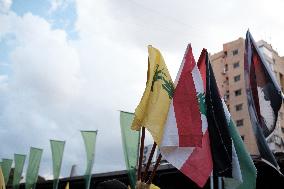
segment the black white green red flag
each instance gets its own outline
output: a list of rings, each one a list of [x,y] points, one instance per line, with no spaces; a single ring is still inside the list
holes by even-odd
[[[242,153],[247,151],[240,145],[236,145],[239,140],[240,136],[233,130],[234,125],[230,121],[230,115],[225,104],[220,96],[214,74],[212,69],[207,51],[204,48],[198,61],[198,66],[200,70],[206,91],[207,118],[208,122],[208,127],[210,139],[211,150],[213,161],[213,169],[214,175],[219,177],[223,177],[225,189],[234,189],[239,187],[245,189],[245,187],[241,187],[243,182],[246,181],[247,183],[247,178],[243,178],[242,174],[241,165],[248,165],[245,163],[241,164],[239,160],[245,160],[249,159],[250,167],[252,161],[247,153]],[[252,177],[252,180],[255,184],[255,177]],[[253,182],[249,182],[253,189]],[[245,169],[242,171],[246,171]]]
[[[263,56],[256,44],[252,36],[248,30],[246,36],[245,47],[245,55],[244,59],[245,61],[244,68],[245,76],[248,107],[251,123],[255,136],[258,148],[259,154],[262,160],[280,172],[280,170],[276,160],[267,143],[266,138],[270,136],[275,129],[278,116],[278,112],[282,104],[283,95],[279,86],[266,60]]]

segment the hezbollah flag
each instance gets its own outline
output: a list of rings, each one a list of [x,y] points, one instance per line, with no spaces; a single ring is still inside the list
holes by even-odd
[[[193,56],[190,43],[187,48],[179,71],[176,78],[177,83],[165,126],[164,134],[160,150],[164,158],[170,163],[178,169],[185,175],[195,182],[199,187],[203,187],[208,179],[212,170],[212,160],[210,148],[207,119],[206,114],[205,93],[201,76]]]
[[[147,81],[145,90],[141,100],[135,111],[135,116],[131,128],[134,130],[140,130],[141,126],[147,128],[151,134],[155,142],[160,146],[164,130],[164,125],[166,121],[169,108],[171,100],[173,96],[174,90],[174,86],[168,70],[166,66],[165,62],[159,50],[151,46],[148,46],[148,51],[149,55],[148,60],[148,66]]]
[[[280,172],[280,168],[277,162],[266,141],[266,138],[270,136],[273,132],[276,126],[278,112],[282,104],[282,93],[280,88],[277,83],[273,74],[266,61],[263,57],[249,31],[248,31],[246,36],[245,47],[245,74],[246,88],[248,104],[248,108],[252,127],[255,135],[259,153],[262,160],[266,163]]]

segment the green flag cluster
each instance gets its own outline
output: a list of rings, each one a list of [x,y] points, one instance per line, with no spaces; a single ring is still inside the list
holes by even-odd
[[[18,189],[19,187],[20,182],[22,174],[25,161],[26,157],[26,155],[18,154],[14,154],[14,159],[15,163],[14,174],[13,181],[12,186],[13,184],[13,189]]]
[[[28,189],[35,189],[36,184],[38,177],[38,173],[40,165],[40,163],[43,151],[42,149],[32,147],[31,146],[30,151],[28,166],[26,176],[26,181],[25,188]]]
[[[37,181],[43,150],[38,148],[31,147],[30,150],[28,165],[25,177],[25,182],[26,180],[25,187],[27,189],[35,189]],[[90,189],[90,184],[92,173],[92,169],[94,161],[95,145],[96,141],[97,131],[81,131],[85,146],[86,149],[87,163],[85,175],[86,185],[86,189]],[[57,189],[59,184],[59,180],[62,163],[64,150],[65,146],[65,141],[54,140],[50,140],[51,152],[52,152],[53,172],[54,179],[53,180],[53,189]],[[14,154],[15,165],[14,170],[13,179],[11,184],[12,184],[13,189],[19,189],[26,157],[26,155],[20,154]],[[9,179],[10,174],[13,161],[12,159],[3,159],[0,162],[0,189],[7,186]]]
[[[60,173],[62,161],[64,149],[65,143],[65,141],[50,140],[52,154],[53,164],[53,174],[54,178],[53,183],[53,189],[57,189],[58,187]]]
[[[138,159],[138,151],[139,145],[140,131],[133,131],[131,128],[132,123],[134,118],[134,114],[132,113],[125,112],[121,111],[120,114],[120,124],[121,128],[122,140],[124,154],[125,162],[128,173],[129,178],[131,187],[133,189],[135,188],[136,180],[137,180],[136,175],[136,167]]]
[[[91,174],[92,169],[93,167],[94,159],[95,145],[96,141],[97,131],[81,131],[82,136],[84,141],[86,152],[87,161],[87,165],[85,175],[85,188],[88,189],[90,188]]]

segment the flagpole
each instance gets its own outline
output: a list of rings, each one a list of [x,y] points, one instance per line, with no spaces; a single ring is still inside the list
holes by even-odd
[[[218,189],[222,189],[222,177],[218,177]]]
[[[144,147],[145,131],[145,127],[142,127],[142,133],[140,147],[139,159],[138,170],[138,181],[141,180],[141,170],[142,166],[143,154]]]
[[[150,176],[149,181],[148,179],[147,184],[151,184],[154,177],[157,169],[160,163],[162,156],[160,153],[157,159],[154,167]]]
[[[214,184],[213,171],[212,171],[210,175],[210,189],[214,189]]]
[[[146,167],[144,171],[143,177],[141,179],[142,182],[145,181],[148,174],[148,172],[150,165],[152,161],[153,156],[157,145],[155,141],[154,143],[151,150],[148,160]]]

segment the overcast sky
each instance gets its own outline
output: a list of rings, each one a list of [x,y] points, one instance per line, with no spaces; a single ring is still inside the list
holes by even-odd
[[[284,1],[280,0],[214,0],[203,0],[199,1],[187,0],[174,1],[170,0],[63,0],[0,0],[0,158],[13,158],[14,153],[28,154],[30,146],[44,148],[44,151],[39,174],[50,177],[52,170],[51,153],[49,139],[67,140],[63,161],[62,176],[68,176],[72,164],[77,164],[77,174],[82,175],[85,169],[85,149],[79,130],[98,130],[95,160],[93,172],[104,172],[125,169],[121,141],[118,110],[134,111],[143,93],[145,87],[147,67],[147,45],[151,44],[161,50],[174,80],[188,42],[192,44],[196,60],[203,47],[213,54],[222,50],[222,44],[244,36],[248,27],[256,40],[264,39],[278,51],[280,55],[284,56],[284,26],[283,13]]]

